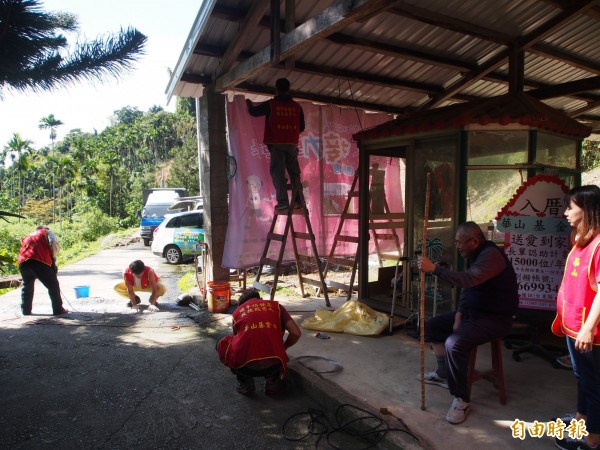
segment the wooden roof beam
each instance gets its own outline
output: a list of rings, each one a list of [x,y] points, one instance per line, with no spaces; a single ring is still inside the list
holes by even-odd
[[[326,39],[330,41],[343,46],[384,55],[396,58],[397,57],[440,67],[444,67],[452,70],[465,71],[475,70],[477,68],[476,64],[469,63],[462,61],[421,51],[406,48],[362,38],[359,38],[341,33],[334,33]]]
[[[565,23],[571,20],[572,18],[595,5],[596,0],[581,0],[571,2],[568,7],[526,35],[517,38],[516,43],[512,51],[521,50],[526,50],[544,38]],[[493,56],[476,70],[467,74],[460,80],[456,82],[446,90],[444,94],[438,95],[432,98],[422,105],[421,109],[425,110],[437,107],[460,91],[466,88],[481,79],[488,74],[505,64],[510,52],[506,48]]]
[[[569,113],[569,116],[574,118],[580,116],[589,111],[591,111],[595,109],[600,108],[600,100],[597,101],[588,103],[587,105],[583,107]]]
[[[501,45],[508,45],[514,40],[513,36],[496,31],[456,18],[452,18],[446,15],[429,10],[417,7],[411,4],[398,4],[389,10],[389,12],[421,22],[425,23],[438,27],[479,38],[483,40],[494,42]]]
[[[444,67],[454,70],[464,71],[476,69],[476,65],[442,56],[438,56],[425,52],[391,45],[371,40],[359,38],[342,33],[334,33],[324,38],[330,41],[345,46],[368,51],[393,57],[399,57],[436,66]],[[227,21],[238,22],[242,20],[244,16],[243,10],[227,7],[220,7],[216,4],[214,16]],[[270,16],[265,16],[259,22],[259,26],[265,29],[269,29],[271,21]],[[287,21],[281,27],[288,26]]]
[[[379,76],[368,73],[364,73],[339,69],[332,67],[320,66],[296,61],[294,71],[320,76],[338,78],[367,84],[378,85],[382,87],[387,87],[405,90],[432,95],[442,92],[442,88],[438,86],[425,83],[416,82],[388,77]]]
[[[295,99],[304,99],[312,102],[337,105],[363,109],[371,111],[378,111],[405,116],[414,112],[414,108],[404,108],[399,110],[388,105],[376,103],[358,101],[345,98],[329,96],[293,91],[292,94]],[[254,93],[258,93],[266,95],[273,95],[273,87],[269,86],[257,85],[244,82],[235,87],[235,91]]]
[[[407,80],[395,78],[378,76],[372,74],[346,70],[296,61],[292,67],[287,67],[286,62],[279,65],[286,64],[285,67],[293,71],[327,77],[342,78],[358,82],[400,89],[432,95],[441,93],[444,90],[439,86]],[[199,44],[194,51],[195,54],[217,58],[220,58],[224,49],[220,47],[203,44]],[[241,52],[238,59],[240,62],[250,58],[253,54],[249,52]],[[474,99],[474,97],[460,96],[456,100],[465,101]]]
[[[397,58],[398,57],[460,72],[477,70],[476,64],[420,51],[347,35],[343,33],[334,33],[325,39],[344,46]],[[458,19],[454,19],[419,8],[414,7],[397,6],[390,9],[389,12],[416,20],[425,23],[507,46],[514,41],[515,37],[475,25]],[[586,71],[600,74],[600,67],[595,61],[585,60],[539,42],[529,48],[528,52],[552,59],[560,60]],[[243,20],[246,13],[240,9],[222,6],[217,4],[213,12],[214,16],[226,21],[239,22]],[[493,72],[483,77],[489,81],[506,83],[507,75]],[[270,17],[264,16],[259,22],[259,26],[266,29],[270,28]],[[557,7],[564,9],[568,3],[563,1],[545,0]],[[525,85],[531,87],[538,87],[536,82],[525,79]],[[600,10],[599,6],[584,12]],[[590,13],[593,18],[596,14]]]
[[[548,4],[550,4],[558,8],[565,9],[570,5],[571,1],[569,0],[541,0]],[[600,6],[595,6],[582,13],[588,16],[600,20]]]
[[[600,90],[600,76],[591,77],[583,79],[550,86],[533,90],[527,91],[528,94],[540,100],[551,98],[567,96],[584,92],[596,90]]]
[[[501,45],[509,46],[513,42],[516,37],[508,35],[498,31],[489,29],[458,19],[449,17],[410,5],[402,5],[390,9],[390,12],[401,16],[410,18],[423,23],[475,37],[480,39],[497,43]],[[537,43],[528,47],[528,51],[552,59],[564,61],[574,66],[592,73],[600,73],[597,62],[584,60],[560,51],[542,43]],[[592,17],[600,19],[600,7],[593,6],[588,9],[580,10],[579,14],[587,14]],[[571,6],[571,1],[565,1],[543,0],[563,10]]]
[[[250,9],[238,30],[237,34],[229,46],[220,63],[217,73],[222,74],[231,68],[246,43],[248,33],[255,29],[264,14],[265,10],[269,4],[270,0],[254,0]]]
[[[281,38],[281,60],[291,56],[316,41],[336,32],[352,23],[360,20],[367,16],[371,15],[376,11],[382,11],[394,5],[395,2],[389,2],[389,0],[356,0],[352,2],[337,0],[334,4],[313,18],[309,19]],[[217,92],[225,91],[246,80],[270,64],[270,57],[271,51],[270,46],[258,52],[249,59],[243,62],[230,71],[219,76],[216,81],[216,88]]]
[[[596,0],[574,0],[569,3],[567,7],[540,26],[526,35],[521,36],[517,39],[518,47],[524,50],[527,50],[534,45],[539,42],[562,26],[562,25],[571,20],[576,16],[581,14],[595,6]]]
[[[531,53],[541,56],[566,62],[567,63],[582,70],[600,75],[600,64],[594,61],[584,59],[544,44],[537,44],[527,50]]]
[[[373,76],[372,74],[349,71],[304,63],[297,61],[294,67],[288,67],[289,70],[317,75],[348,79],[359,82],[385,86],[433,95],[443,92],[443,87],[395,78]],[[195,54],[217,58],[221,58],[225,51],[224,47],[215,46],[207,44],[198,44],[194,51]],[[591,103],[599,101],[600,97],[596,95],[581,93],[560,92],[560,96],[565,96]],[[184,74],[182,80],[191,83],[208,84],[212,81],[209,76],[205,75]],[[553,86],[525,80],[526,87],[533,88],[528,92],[534,92],[541,89],[542,93]],[[484,78],[494,82],[502,83],[508,86],[509,80],[507,75],[491,73]],[[469,101],[474,100],[478,97],[457,94],[452,99],[460,101]],[[245,61],[254,55],[250,52],[241,52],[237,61]],[[550,95],[543,98],[551,98]]]

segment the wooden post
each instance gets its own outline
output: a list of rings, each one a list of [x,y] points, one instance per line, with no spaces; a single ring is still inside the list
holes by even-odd
[[[421,296],[420,303],[420,312],[419,316],[420,326],[420,346],[421,364],[420,368],[421,372],[421,410],[426,410],[425,401],[425,326],[426,280],[426,273],[422,271],[420,283],[421,284],[420,291]],[[424,215],[423,235],[422,240],[422,253],[423,257],[427,257],[427,234],[429,210],[430,198],[430,189],[431,173],[427,173],[427,180],[426,195]]]

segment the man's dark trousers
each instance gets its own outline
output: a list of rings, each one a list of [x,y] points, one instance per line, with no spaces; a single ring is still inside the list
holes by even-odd
[[[21,308],[24,315],[31,315],[34,292],[35,279],[39,279],[42,284],[47,288],[52,304],[53,314],[59,314],[62,310],[62,303],[59,284],[56,273],[56,268],[47,265],[37,260],[30,259],[20,264],[19,267],[23,281],[22,292],[22,301]]]
[[[505,336],[511,330],[513,319],[509,316],[489,316],[469,317],[466,313],[462,320],[461,325],[455,332],[452,328],[455,318],[455,313],[448,313],[431,318],[426,322],[425,335],[425,341],[435,343],[445,343],[447,376],[448,386],[451,394],[467,402],[471,401],[468,386],[468,366],[471,353],[477,346]]]

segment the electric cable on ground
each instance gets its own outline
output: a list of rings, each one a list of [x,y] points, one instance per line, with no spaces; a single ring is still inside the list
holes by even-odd
[[[324,437],[331,448],[338,450],[348,450],[347,447],[339,447],[334,443],[336,434],[343,434],[364,442],[366,446],[358,448],[362,450],[372,448],[384,439],[388,432],[403,432],[418,441],[418,437],[408,430],[406,426],[395,428],[389,427],[384,419],[362,408],[349,404],[342,404],[336,410],[333,421],[328,418],[325,411],[318,409],[310,409],[305,412],[295,414],[288,418],[282,426],[282,435],[287,441],[299,442],[311,436],[318,436],[314,448],[318,448],[319,443]],[[343,415],[352,409],[354,413],[359,412],[365,414],[349,420],[345,420]],[[291,429],[299,429],[298,424],[305,420],[309,419],[305,426],[305,431],[292,433]]]

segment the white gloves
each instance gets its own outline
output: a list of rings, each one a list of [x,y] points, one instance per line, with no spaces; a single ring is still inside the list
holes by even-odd
[[[152,304],[148,307],[148,311],[152,312],[156,312],[160,310],[159,309],[156,305]]]

